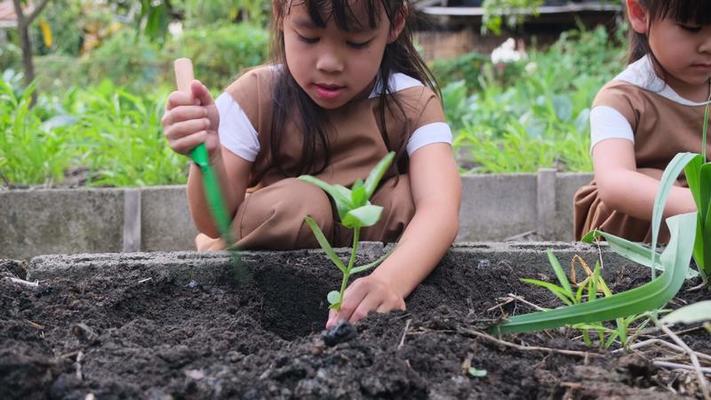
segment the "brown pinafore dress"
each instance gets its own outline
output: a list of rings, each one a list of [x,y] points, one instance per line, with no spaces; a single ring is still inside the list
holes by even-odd
[[[258,133],[260,149],[252,166],[248,193],[236,212],[232,226],[237,246],[243,249],[290,249],[318,247],[318,243],[304,219],[306,215],[313,217],[333,246],[350,246],[353,232],[340,225],[330,199],[322,189],[299,180],[293,176],[285,176],[273,162],[269,152],[272,123],[275,74],[280,73],[281,69],[265,66],[247,72],[225,90],[240,106]],[[385,115],[389,146],[384,141],[378,117],[379,97],[355,99],[337,110],[323,110],[323,117],[330,121],[328,135],[330,154],[330,164],[315,177],[331,184],[339,184],[349,187],[358,179],[365,179],[378,162],[391,150],[396,151],[404,148],[410,136],[417,128],[433,122],[444,122],[444,115],[438,98],[431,90],[423,86],[405,88],[393,94],[403,107],[404,114],[396,107]],[[376,225],[361,230],[360,240],[368,241],[395,242],[413,217],[415,210],[407,173],[394,167],[387,172],[370,201],[384,208],[380,221]],[[300,160],[302,149],[302,136],[297,120],[289,121],[281,137],[282,154],[281,161],[283,170],[290,171]],[[217,250],[225,247],[220,239],[208,239],[196,240],[199,250]]]
[[[624,81],[612,81],[604,86],[596,97],[593,106],[609,106],[620,112],[630,124],[634,133],[634,146],[637,168],[651,168],[663,170],[678,152],[700,152],[701,148],[704,111],[704,105],[685,105],[654,92]],[[577,241],[589,231],[597,229],[637,242],[651,242],[651,222],[633,217],[609,208],[600,200],[597,186],[594,180],[589,184],[582,187],[574,194],[574,233]],[[660,235],[660,243],[666,243],[670,237],[664,223]],[[685,181],[681,178],[678,183],[686,187]],[[711,155],[711,144],[706,149]]]

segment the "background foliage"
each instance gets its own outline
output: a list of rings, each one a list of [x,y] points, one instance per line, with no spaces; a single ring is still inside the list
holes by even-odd
[[[0,176],[5,186],[28,185],[86,184],[97,186],[132,186],[185,183],[187,160],[172,153],[165,143],[159,123],[165,97],[173,89],[172,60],[183,55],[194,59],[196,74],[217,94],[245,69],[267,61],[269,44],[269,2],[250,0],[179,0],[164,2],[53,0],[41,16],[51,28],[52,39],[49,43],[37,25],[32,30],[38,76],[33,87],[23,88],[20,77],[20,56],[11,31],[8,43],[0,47],[0,133]],[[624,30],[613,38],[602,28],[590,31],[578,30],[565,33],[549,48],[530,51],[524,60],[494,65],[489,54],[469,53],[457,58],[432,62],[431,66],[440,83],[447,116],[455,132],[455,146],[463,172],[532,172],[542,167],[553,167],[563,171],[591,171],[588,150],[588,108],[598,88],[624,67],[622,46]],[[30,108],[28,98],[35,90],[39,95],[37,106]]]

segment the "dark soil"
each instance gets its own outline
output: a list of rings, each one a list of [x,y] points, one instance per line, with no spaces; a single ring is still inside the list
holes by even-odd
[[[408,311],[371,316],[357,325],[355,336],[345,327],[339,332],[346,341],[331,346],[325,345],[322,330],[327,313],[324,295],[338,284],[336,272],[322,254],[280,253],[250,265],[254,278],[245,286],[236,285],[227,272],[219,285],[186,284],[167,273],[133,264],[121,265],[87,279],[50,279],[33,290],[0,277],[0,398],[5,399],[219,398],[268,399],[467,399],[471,398],[576,399],[608,398],[631,399],[680,399],[685,392],[698,396],[693,375],[658,369],[643,355],[602,352],[584,346],[574,330],[564,330],[504,337],[508,342],[591,352],[590,358],[517,350],[475,336],[469,331],[483,328],[506,313],[521,314],[531,309],[520,301],[497,307],[501,297],[513,292],[536,304],[551,307],[559,305],[545,290],[519,283],[519,277],[550,279],[543,256],[539,266],[474,262],[463,254],[451,254],[408,300]],[[648,281],[648,269],[625,267],[606,277],[614,292]],[[683,337],[700,351],[711,349],[709,336],[698,330]],[[24,275],[17,264],[5,262],[0,268],[5,275]],[[484,378],[468,375],[469,366],[486,371]],[[703,293],[684,294],[685,301],[696,301]]]

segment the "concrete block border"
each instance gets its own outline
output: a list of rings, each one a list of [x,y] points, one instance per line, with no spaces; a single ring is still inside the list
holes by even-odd
[[[59,254],[176,251],[192,250],[196,231],[190,218],[184,186],[100,189],[56,189],[0,191],[0,258],[25,259],[44,254]],[[572,241],[572,193],[592,178],[592,174],[562,173],[543,168],[536,174],[463,175],[463,199],[460,214],[460,231],[457,242],[501,241],[532,238],[539,240]]]

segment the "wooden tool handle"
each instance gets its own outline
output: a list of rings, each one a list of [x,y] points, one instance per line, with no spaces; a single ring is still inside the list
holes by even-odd
[[[190,92],[190,85],[194,78],[193,64],[189,58],[180,58],[174,61],[174,65],[175,75],[177,87],[179,91]]]

